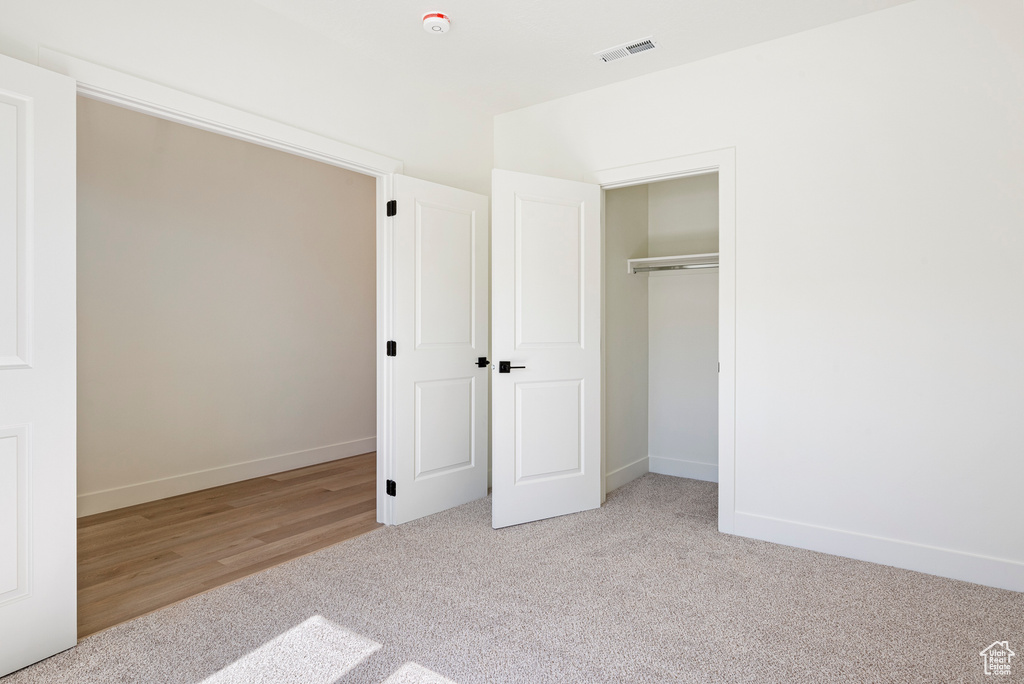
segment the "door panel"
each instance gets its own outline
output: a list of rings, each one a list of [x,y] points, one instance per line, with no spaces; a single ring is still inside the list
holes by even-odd
[[[0,429],[0,604],[24,594],[27,586],[27,537],[28,531],[26,509],[29,495],[27,481],[27,428],[23,427]]]
[[[398,353],[392,360],[392,390],[395,430],[392,477],[396,484],[393,521],[401,523],[486,496],[488,456],[488,370],[477,366],[477,358],[488,356],[488,201],[486,197],[396,174],[394,189],[398,209],[394,220],[394,337]]]
[[[593,185],[496,170],[493,174],[492,332],[495,367],[492,403],[493,456],[493,527],[501,527],[594,508],[600,505],[601,442],[600,437],[600,187]],[[513,368],[502,374],[500,361],[507,361]]]
[[[582,326],[582,302],[581,298],[583,226],[579,205],[575,203],[558,203],[540,198],[524,198],[516,196],[516,267],[515,272],[517,333],[516,348],[562,346],[580,347],[580,333]]]
[[[75,81],[0,55],[0,677],[76,644],[76,424]]]
[[[31,99],[14,93],[0,91],[0,368],[28,367],[28,283],[27,276],[29,215],[27,211],[31,184],[27,176],[31,154],[30,150],[29,125]]]
[[[520,382],[515,385],[516,393],[516,483],[580,474],[582,469],[582,381],[570,380],[551,382]],[[551,420],[551,416],[558,416],[559,420]]]
[[[474,215],[472,211],[460,211],[417,202],[416,231],[416,284],[417,348],[421,349],[431,346],[452,346],[470,348],[474,346],[475,321],[473,280],[474,260]]]
[[[416,453],[415,480],[460,469],[472,467],[476,455],[473,442],[475,385],[475,378],[457,378],[416,383]]]

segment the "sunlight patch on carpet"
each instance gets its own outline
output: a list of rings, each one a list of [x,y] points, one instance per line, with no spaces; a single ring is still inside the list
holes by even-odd
[[[247,684],[264,683],[284,684],[292,682],[306,684],[331,684],[379,649],[382,645],[335,624],[318,614],[297,625],[205,679],[202,684]]]

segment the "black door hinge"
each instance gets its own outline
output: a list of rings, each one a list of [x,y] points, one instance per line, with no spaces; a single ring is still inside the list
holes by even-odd
[[[386,205],[386,217],[394,217],[397,213],[397,200],[389,200]]]
[[[386,345],[386,356],[393,357],[397,356],[397,348],[396,341],[392,340],[389,340]]]
[[[396,497],[397,486],[395,480],[386,480],[386,494],[389,496]]]

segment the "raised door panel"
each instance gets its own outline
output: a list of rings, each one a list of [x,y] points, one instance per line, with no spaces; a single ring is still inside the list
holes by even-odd
[[[516,484],[577,475],[583,473],[582,448],[583,444],[582,379],[550,382],[520,382],[516,384],[516,426],[515,430]],[[557,420],[551,420],[551,416],[558,416]]]
[[[28,554],[27,549],[27,458],[28,454],[27,431],[24,427],[0,429],[0,605],[23,596],[26,592]]]
[[[583,249],[581,207],[579,202],[560,202],[547,198],[516,196],[515,249],[516,256],[515,287],[516,349],[552,347],[580,347],[583,320],[582,253]]]
[[[470,348],[474,347],[475,317],[475,237],[473,212],[451,207],[435,205],[418,201],[416,205],[416,269],[417,273],[416,322],[416,343],[418,349],[430,347],[449,346]]]
[[[473,467],[475,460],[475,379],[470,377],[416,383],[416,409],[415,479],[422,479]]]
[[[28,171],[31,155],[28,121],[29,101],[0,91],[0,369],[23,368],[29,366],[29,281],[27,252],[30,222],[28,198],[30,190]]]

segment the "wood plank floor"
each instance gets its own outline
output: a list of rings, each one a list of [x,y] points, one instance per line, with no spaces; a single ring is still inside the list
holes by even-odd
[[[78,633],[82,637],[294,558],[380,527],[376,520],[376,453],[370,453],[81,518],[78,522]]]

